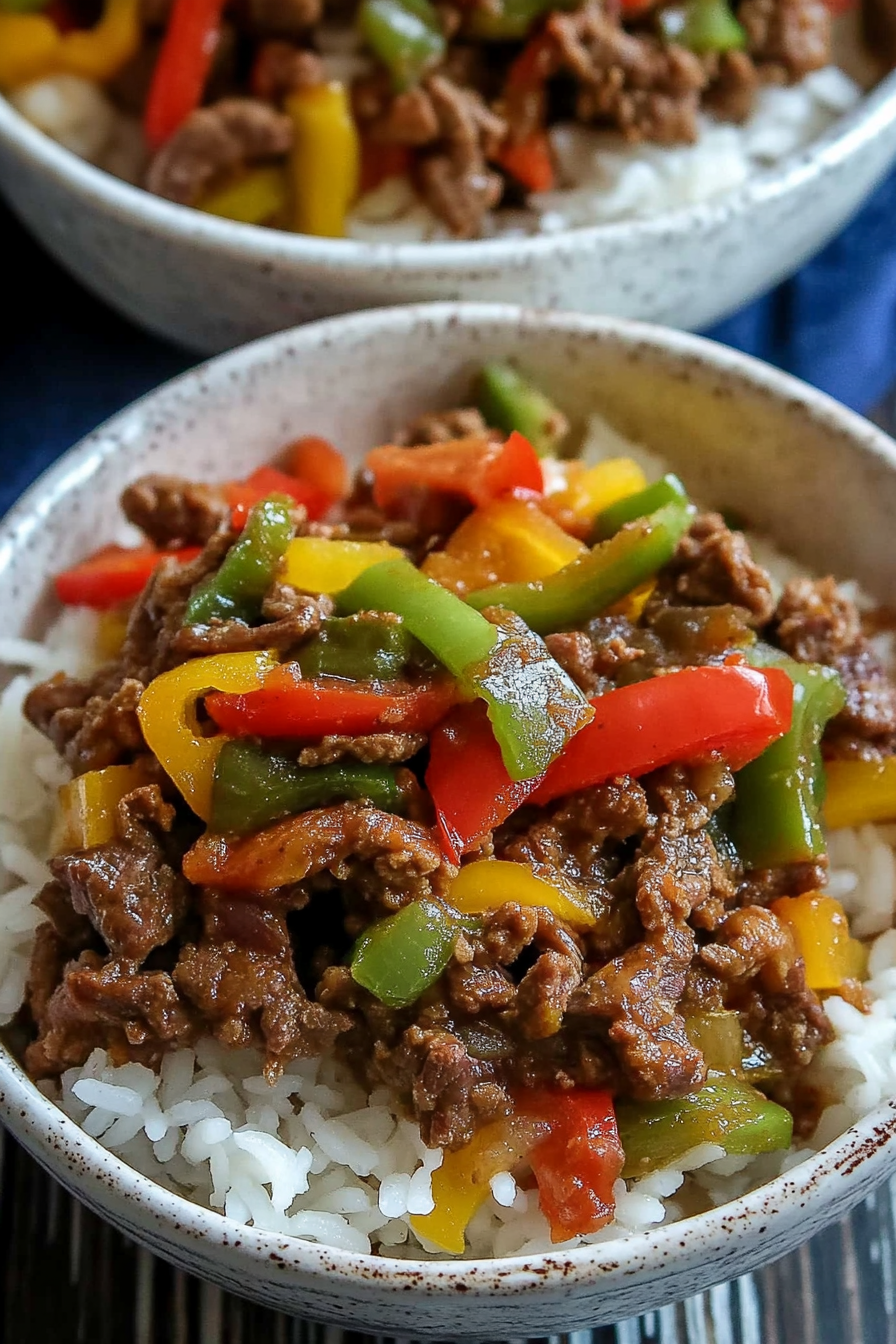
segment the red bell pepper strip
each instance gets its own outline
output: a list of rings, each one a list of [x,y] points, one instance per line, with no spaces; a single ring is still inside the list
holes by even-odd
[[[372,191],[391,178],[404,177],[409,175],[412,162],[412,152],[406,145],[382,144],[369,140],[363,140],[361,151],[360,186],[361,195]]]
[[[78,565],[57,575],[54,582],[57,595],[61,601],[69,605],[87,606],[99,610],[105,610],[132,599],[139,595],[153,572],[164,559],[171,558],[183,563],[196,559],[200,548],[187,548],[177,551],[160,551],[146,547],[133,549],[110,545]]]
[[[334,501],[334,497],[324,491],[316,484],[302,480],[271,467],[261,467],[243,481],[231,482],[224,487],[226,499],[231,508],[231,524],[236,529],[242,529],[253,506],[272,494],[283,494],[304,506],[310,519],[315,520],[322,518]]]
[[[555,178],[548,137],[544,131],[537,130],[518,143],[509,143],[503,146],[497,157],[497,163],[528,190],[534,192],[550,191],[554,186]]]
[[[306,485],[315,487],[334,502],[347,496],[351,489],[351,473],[344,457],[332,443],[320,436],[304,436],[293,442],[287,450],[291,475]]]
[[[428,732],[459,701],[458,685],[448,677],[412,685],[398,682],[372,685],[324,677],[303,680],[297,663],[275,667],[259,690],[242,694],[214,692],[204,702],[211,719],[230,736],[317,738],[332,734],[358,735],[387,732]]]
[[[568,1092],[543,1092],[517,1096],[517,1105],[522,1112],[546,1120],[550,1125],[550,1132],[527,1156],[538,1186],[540,1207],[550,1223],[552,1242],[560,1242],[596,1231],[612,1220],[615,1210],[614,1184],[620,1177],[625,1159],[616,1124],[613,1100],[609,1092],[590,1089],[578,1089]]]
[[[220,35],[221,17],[225,0],[175,0],[154,72],[144,113],[144,129],[150,148],[156,150],[169,139],[191,113],[200,105]]]
[[[373,495],[376,504],[386,509],[402,500],[408,492],[416,488],[460,496],[478,506],[517,490],[541,494],[543,490],[543,477],[540,462],[531,443],[515,431],[503,444],[481,435],[417,448],[412,451],[389,445],[374,449],[367,455],[366,466],[374,476]]]
[[[430,741],[430,756],[426,776],[426,784],[436,809],[436,829],[443,852],[453,863],[459,863],[462,854],[473,847],[523,804],[539,783],[541,777],[515,782],[510,780],[483,703],[457,706],[433,731]]]
[[[615,690],[591,700],[596,717],[572,739],[563,755],[548,769],[531,800],[540,805],[566,794],[626,773],[637,777],[672,762],[694,762],[718,751],[733,769],[739,769],[790,729],[793,703],[793,684],[781,668],[756,669],[740,665],[687,668]]]

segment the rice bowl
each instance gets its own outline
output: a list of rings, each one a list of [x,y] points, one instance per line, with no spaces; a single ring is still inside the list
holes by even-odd
[[[290,1170],[279,1168],[278,1180],[281,1182],[277,1203],[281,1205],[280,1214],[289,1209],[290,1218],[298,1216],[305,1223],[294,1227],[298,1235],[318,1235],[324,1230],[325,1224],[317,1221],[317,1233],[312,1229],[311,1211],[316,1211],[318,1215],[331,1214],[330,1227],[335,1226],[335,1219],[351,1224],[354,1219],[356,1232],[368,1237],[371,1232],[379,1233],[386,1229],[386,1238],[383,1238],[383,1248],[389,1247],[385,1257],[381,1255],[374,1262],[387,1272],[387,1277],[393,1273],[392,1264],[396,1264],[395,1274],[399,1272],[395,1260],[396,1251],[390,1248],[390,1240],[401,1236],[403,1210],[412,1200],[418,1209],[425,1200],[424,1180],[418,1179],[412,1191],[411,1183],[414,1173],[424,1171],[420,1149],[415,1154],[413,1144],[407,1131],[401,1132],[401,1125],[391,1138],[383,1138],[387,1122],[393,1128],[395,1123],[385,1115],[375,1113],[376,1108],[367,1108],[371,1113],[359,1117],[355,1139],[365,1137],[368,1145],[366,1153],[359,1146],[353,1149],[348,1164],[354,1164],[356,1176],[349,1181],[348,1190],[357,1192],[347,1196],[344,1178],[340,1177],[341,1187],[338,1191],[331,1186],[327,1190],[319,1181],[315,1190],[315,1177],[326,1181],[328,1173],[315,1172],[314,1167],[320,1164],[319,1158],[315,1161],[315,1148],[329,1148],[334,1156],[339,1142],[349,1142],[346,1133],[326,1129],[326,1120],[340,1118],[340,1108],[348,1108],[349,1112],[360,1110],[363,1099],[348,1092],[344,1099],[335,1099],[333,1094],[337,1086],[346,1087],[328,1064],[321,1076],[307,1065],[295,1070],[286,1069],[290,1079],[284,1079],[283,1087],[293,1089],[305,1102],[309,1120],[315,1132],[305,1131],[314,1142],[300,1146],[307,1147],[311,1162],[303,1172],[294,1167]],[[95,1127],[95,1133],[101,1129],[113,1142],[117,1141],[123,1144],[134,1141],[127,1136],[128,1127],[142,1129],[144,1119],[149,1119],[151,1111],[150,1129],[155,1137],[160,1128],[160,1114],[170,1111],[168,1130],[179,1124],[181,1132],[176,1137],[179,1143],[184,1139],[183,1131],[192,1113],[192,1121],[197,1126],[195,1133],[191,1132],[186,1151],[189,1155],[187,1161],[196,1163],[191,1179],[198,1177],[198,1167],[207,1161],[202,1151],[203,1143],[212,1146],[216,1137],[220,1143],[226,1136],[224,1130],[229,1128],[233,1141],[226,1139],[231,1144],[230,1150],[234,1177],[246,1177],[251,1165],[237,1155],[248,1151],[256,1143],[256,1151],[261,1135],[242,1147],[247,1141],[237,1142],[240,1126],[248,1121],[252,1128],[264,1131],[265,1123],[270,1134],[270,1126],[275,1123],[275,1116],[261,1117],[257,1099],[261,1095],[259,1082],[243,1083],[238,1105],[235,1098],[220,1091],[216,1094],[223,1099],[222,1114],[216,1115],[208,1110],[209,1094],[214,1095],[215,1089],[221,1087],[221,1080],[215,1077],[221,1068],[221,1053],[197,1047],[201,1067],[199,1085],[187,1099],[182,1096],[186,1088],[195,1082],[193,1059],[179,1058],[176,1072],[172,1072],[170,1078],[163,1077],[161,1087],[152,1078],[141,1072],[139,1066],[124,1066],[131,1071],[117,1078],[115,1074],[103,1075],[104,1059],[94,1059],[80,1080],[73,1077],[65,1084],[72,1098],[65,1104],[82,1120],[92,1111],[94,1119],[86,1121],[88,1132]],[[618,1214],[621,1226],[616,1232],[615,1240],[612,1242],[616,1261],[622,1256],[627,1264],[637,1264],[643,1255],[660,1255],[659,1247],[663,1246],[663,1255],[679,1242],[664,1234],[663,1230],[647,1233],[620,1244],[617,1231],[625,1226],[632,1231],[651,1224],[658,1211],[657,1200],[674,1197],[672,1186],[678,1183],[678,1177],[667,1172],[660,1178],[659,1172],[652,1185],[628,1191],[630,1205],[627,1208],[623,1199],[619,1199]],[[852,1097],[846,1097],[848,1088],[844,1087],[840,1095],[853,1110],[850,1114],[842,1113],[840,1117],[828,1117],[831,1130],[849,1121],[859,1111],[874,1103],[892,1087],[886,1073],[886,1060],[892,1038],[887,1009],[874,1010],[872,1021],[880,1022],[876,1029],[876,1046],[868,1046],[867,1064],[864,1067],[864,1085]],[[482,1235],[490,1239],[498,1225],[504,1228],[503,1249],[505,1254],[531,1255],[538,1245],[550,1246],[544,1242],[532,1244],[533,1235],[538,1235],[537,1226],[511,1228],[509,1216],[506,1213],[508,1199],[513,1200],[514,1190],[506,1181],[497,1181],[492,1193],[497,1201],[488,1210],[486,1225],[482,1228]],[[599,1245],[586,1250],[567,1250],[565,1247],[548,1255],[544,1265],[581,1265],[581,1272],[591,1274],[584,1269],[586,1264],[594,1266],[594,1273],[601,1262],[609,1265],[612,1261],[608,1245],[606,1256]],[[841,1046],[839,1063],[836,1055],[824,1065],[832,1072],[844,1066],[842,1057],[845,1049],[856,1049],[856,1022],[850,1019],[847,1004],[835,1024],[842,1040],[849,1043]],[[379,1156],[380,1166],[375,1172],[381,1184],[376,1199],[371,1198],[370,1186],[367,1187],[366,1208],[361,1207],[364,1202],[364,1166],[372,1164],[369,1148],[384,1145],[393,1151],[374,1153],[373,1157]],[[823,1164],[824,1158],[810,1158],[804,1168],[793,1171],[782,1185],[780,1180],[767,1189],[771,1191],[782,1189],[790,1182],[790,1189],[803,1188],[802,1181],[811,1182],[819,1161]],[[696,1238],[700,1242],[708,1223],[710,1227],[715,1215],[703,1213],[681,1225],[680,1238],[687,1246],[690,1239]],[[710,1191],[710,1197],[724,1199],[737,1190],[738,1173],[727,1172],[725,1179],[730,1183],[725,1188],[718,1184],[721,1172],[712,1172],[699,1178],[711,1186],[716,1181],[715,1191]],[[626,433],[657,446],[657,439],[641,426],[631,424],[634,413],[631,408],[621,417],[617,413],[612,419]],[[509,1286],[514,1274],[518,1271],[519,1261],[507,1261],[506,1274],[495,1264],[488,1283],[493,1287],[500,1282]],[[732,1204],[728,1210],[719,1210],[719,1231],[726,1225],[733,1226],[732,1221],[742,1217],[742,1204]],[[306,1198],[304,1193],[300,1193],[298,1205],[293,1207],[291,1198],[287,1199],[290,1181],[300,1190],[303,1179],[310,1174],[313,1185]],[[243,1200],[243,1208],[254,1199],[257,1211],[256,1224],[266,1216],[257,1203],[258,1190],[250,1191],[245,1185],[235,1193]],[[866,912],[868,936],[874,932],[875,919],[879,929],[882,911],[891,895],[880,904],[876,914],[869,905]],[[418,410],[423,397],[423,389],[416,399],[409,400],[407,404],[396,403],[394,411],[386,413],[392,416],[403,416],[406,410]],[[884,972],[887,958],[887,943],[883,941],[872,965],[872,975]],[[613,1303],[606,1306],[608,1315],[614,1311],[625,1312],[640,1298],[616,1298]],[[856,904],[860,899],[856,885],[852,880],[856,873],[838,875],[844,900],[850,895],[846,888],[852,883]],[[241,1064],[241,1078],[251,1080],[254,1076],[257,1080],[258,1062],[248,1058]],[[585,402],[580,393],[568,403],[577,414],[593,406],[593,399]],[[289,1256],[292,1261],[319,1254],[310,1247],[290,1250]],[[286,1246],[281,1233],[288,1230],[282,1223],[278,1229],[271,1226],[280,1255]],[[481,1256],[487,1243],[471,1236],[470,1253]],[[194,1219],[202,1218],[202,1226],[207,1229],[207,1218],[219,1219],[219,1215],[202,1215],[197,1211],[188,1216],[192,1225],[198,1226]],[[192,1111],[171,1111],[171,1108],[185,1101],[196,1101],[199,1108]],[[335,434],[338,426],[320,419],[313,427]],[[246,1217],[235,1198],[227,1212],[230,1217]],[[856,868],[856,855],[859,852],[854,846],[850,857],[843,858],[843,868]],[[702,1159],[712,1161],[720,1156],[713,1152],[692,1155],[694,1165]],[[21,890],[18,893],[19,920],[27,907],[27,898]],[[469,1271],[475,1276],[485,1271],[485,1262],[477,1259]],[[227,1179],[222,1182],[219,1194],[225,1200],[236,1181],[231,1181],[229,1189]],[[146,1188],[140,1185],[139,1178],[128,1176],[128,1186],[134,1192]],[[21,852],[6,855],[18,864],[18,870],[26,867]],[[16,658],[36,657],[33,651],[22,648],[13,651]],[[589,1310],[583,1302],[577,1303],[578,1319],[583,1319]],[[349,1254],[362,1248],[357,1236],[351,1246],[345,1246]],[[444,1260],[437,1267],[440,1280],[447,1282],[444,1278],[447,1270]],[[268,431],[267,444],[276,443],[277,428]],[[672,449],[675,447],[675,426],[665,425],[672,441]],[[762,1207],[763,1191],[754,1196],[754,1208]],[[245,1233],[243,1244],[255,1243],[255,1234]],[[862,572],[861,562],[856,567],[860,577],[869,582],[870,574]],[[339,1208],[339,1198],[346,1200],[357,1208]],[[275,1102],[274,1108],[291,1111],[291,1108],[282,1105],[282,1097]],[[700,488],[710,498],[717,498],[706,484]],[[881,998],[886,994],[886,976],[881,980]],[[352,434],[343,427],[342,441],[350,440]],[[653,376],[659,378],[659,386],[662,386],[662,373],[654,367]],[[564,320],[581,331],[581,325],[571,318]],[[276,1209],[273,1216],[270,1211],[275,1207],[268,1198],[268,1213],[276,1221]],[[52,774],[48,765],[39,768],[53,780]],[[670,450],[670,456],[676,465],[682,460]],[[131,1160],[143,1164],[134,1148]],[[151,1092],[156,1095],[156,1109],[149,1100]],[[331,1303],[325,1310],[332,1316],[336,1309]],[[768,518],[758,517],[758,523],[768,526]],[[810,550],[803,555],[811,562],[814,558]],[[523,1308],[522,1299],[519,1306],[525,1312],[531,1308],[531,1302]],[[752,1249],[759,1255],[765,1248],[756,1246]],[[109,1125],[117,1126],[116,1131],[109,1136]],[[646,1241],[642,1252],[637,1245],[642,1239]],[[673,377],[671,386],[679,387],[682,385]],[[71,549],[72,558],[77,554],[77,543]],[[399,1158],[399,1150],[404,1146],[406,1156]],[[207,1175],[203,1169],[201,1181],[204,1187]],[[433,320],[438,324],[437,310],[433,310]],[[59,659],[58,646],[51,657]],[[22,875],[34,874],[34,866]],[[834,1194],[830,1187],[821,1194]],[[365,1217],[369,1231],[363,1232]],[[880,1089],[876,1096],[873,1090],[876,1085]],[[249,1114],[249,1108],[256,1107],[254,1114]],[[676,343],[682,343],[684,338],[675,338]],[[222,1268],[220,1265],[217,1272],[220,1280]],[[758,414],[754,402],[752,414]],[[162,1191],[154,1199],[163,1199]],[[749,1252],[749,1243],[741,1249]],[[415,1265],[415,1274],[423,1267]],[[162,1135],[152,1141],[162,1142]],[[178,1177],[183,1178],[183,1164]],[[406,1180],[399,1177],[403,1169]],[[204,1269],[209,1272],[210,1266],[207,1262]],[[403,320],[393,316],[392,322]],[[398,1253],[407,1256],[407,1249]],[[433,1328],[437,1330],[439,1325],[434,1321]],[[480,1326],[471,1326],[471,1333]],[[608,367],[607,376],[613,378]],[[716,403],[724,409],[724,402]],[[504,339],[505,350],[507,348],[507,338]],[[747,403],[750,404],[750,395],[747,395]],[[110,1091],[109,1087],[122,1089]],[[202,1103],[207,1103],[203,1112]],[[636,356],[636,362],[643,354]],[[882,889],[877,888],[880,897]],[[335,1172],[328,1172],[332,1178]],[[602,1239],[598,1233],[596,1240]],[[313,1198],[316,1192],[319,1199]],[[501,1209],[505,1211],[502,1219]],[[258,456],[264,456],[264,450]],[[603,1274],[595,1282],[599,1282]]]

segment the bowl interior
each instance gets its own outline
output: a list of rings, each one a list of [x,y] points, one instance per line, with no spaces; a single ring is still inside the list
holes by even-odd
[[[294,436],[312,433],[330,438],[355,461],[414,414],[467,401],[473,376],[486,359],[512,359],[543,386],[579,427],[598,409],[618,431],[665,455],[698,496],[718,506],[735,508],[806,564],[859,579],[883,601],[896,592],[896,554],[889,537],[896,506],[896,447],[871,425],[784,375],[697,338],[630,323],[565,314],[543,315],[492,305],[430,305],[366,313],[279,335],[227,355],[167,385],[101,427],[40,480],[0,525],[0,565],[6,633],[38,636],[56,609],[47,589],[50,575],[111,538],[119,531],[116,499],[123,486],[142,472],[157,471],[213,480],[232,478],[267,460]],[[128,1171],[58,1114],[0,1050],[0,1111],[46,1164],[115,1218],[117,1178],[133,1200],[154,1204],[160,1250],[173,1238],[172,1198]],[[760,1193],[766,1219],[778,1217],[794,1240],[809,1188],[816,1205],[838,1211],[850,1197],[844,1179],[823,1189],[817,1182],[851,1159],[854,1181],[882,1177],[892,1149],[893,1116],[882,1112],[807,1164],[808,1185],[783,1177]],[[630,1242],[585,1249],[567,1258],[585,1273],[646,1274],[661,1252],[685,1257],[724,1242],[731,1218],[760,1207],[755,1194],[723,1209]],[[362,1259],[244,1231],[244,1252],[263,1262],[272,1244],[293,1263],[352,1274]],[[176,1199],[178,1233],[191,1222],[206,1241],[232,1242],[234,1225]],[[423,1283],[430,1287],[453,1276],[416,1262]],[[409,1263],[378,1261],[400,1281]],[[754,1246],[754,1260],[775,1253],[772,1235],[766,1248]],[[494,1281],[484,1276],[483,1291],[494,1291]]]

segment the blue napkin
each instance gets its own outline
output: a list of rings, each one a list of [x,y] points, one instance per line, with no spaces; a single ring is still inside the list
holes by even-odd
[[[0,514],[62,452],[108,416],[148,390],[196,362],[190,353],[143,333],[87,293],[52,262],[0,206],[0,253],[21,279],[18,311],[7,308],[0,341]],[[856,410],[867,411],[878,403],[896,381],[896,173],[886,180],[844,232],[792,279],[705,334],[765,359],[823,389]]]

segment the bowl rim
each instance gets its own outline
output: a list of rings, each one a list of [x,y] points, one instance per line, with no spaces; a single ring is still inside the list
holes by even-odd
[[[121,1196],[180,1238],[195,1237],[222,1257],[247,1256],[260,1267],[271,1264],[350,1286],[366,1279],[380,1289],[478,1297],[573,1289],[592,1282],[669,1272],[698,1252],[701,1258],[724,1256],[737,1232],[759,1223],[766,1239],[795,1219],[806,1219],[838,1198],[837,1178],[881,1179],[896,1162],[896,1097],[883,1102],[825,1147],[767,1183],[705,1213],[597,1244],[502,1259],[418,1260],[352,1252],[254,1229],[172,1192],[132,1168],[89,1135],[40,1091],[6,1047],[0,1042],[0,1116],[37,1158],[81,1196],[108,1214]],[[106,420],[47,469],[0,520],[0,573],[69,490],[98,471],[104,460],[146,434],[146,421],[165,408],[182,410],[197,393],[226,392],[236,370],[270,367],[322,345],[332,351],[342,337],[390,339],[425,322],[442,329],[483,326],[609,339],[632,351],[649,349],[678,363],[690,363],[733,378],[759,394],[796,409],[849,440],[896,473],[896,443],[870,422],[799,380],[738,351],[702,337],[634,320],[533,310],[509,304],[440,302],[368,310],[331,318],[264,337],[206,361],[163,384]]]
[[[31,124],[0,93],[0,139],[86,202],[117,217],[122,222],[134,222],[182,244],[204,246],[215,252],[236,252],[262,267],[280,262],[347,271],[355,276],[371,269],[399,269],[412,275],[437,271],[450,276],[471,270],[522,269],[551,253],[565,254],[641,239],[646,247],[674,233],[705,232],[722,226],[727,220],[804,188],[821,175],[837,168],[896,121],[896,73],[893,69],[812,142],[718,196],[643,219],[613,221],[526,236],[396,243],[312,237],[219,218],[156,196],[78,157]]]

